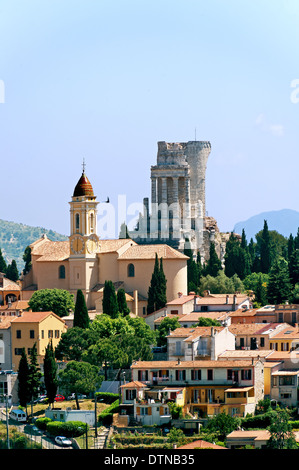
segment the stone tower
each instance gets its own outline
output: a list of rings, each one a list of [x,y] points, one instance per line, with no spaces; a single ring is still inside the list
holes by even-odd
[[[148,197],[144,199],[144,213],[140,215],[136,231],[129,234],[139,243],[167,243],[182,251],[186,238],[190,241],[192,249],[198,251],[203,241],[204,220],[206,211],[205,196],[205,180],[207,161],[212,148],[210,142],[204,141],[194,141],[175,143],[162,142],[158,142],[157,164],[151,167],[151,212],[150,214]]]

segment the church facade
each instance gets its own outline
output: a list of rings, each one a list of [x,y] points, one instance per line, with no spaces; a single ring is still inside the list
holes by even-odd
[[[117,289],[121,287],[125,290],[129,307],[135,314],[144,315],[146,311],[148,289],[153,271],[156,254],[163,259],[163,267],[167,282],[167,301],[173,300],[180,293],[187,294],[187,257],[182,253],[166,244],[146,245],[140,245],[132,239],[101,239],[97,233],[97,209],[98,203],[91,184],[84,170],[74,190],[70,205],[70,230],[69,241],[52,241],[45,235],[31,244],[31,270],[22,278],[22,300],[29,300],[34,291],[47,288],[51,289],[55,288],[67,290],[75,295],[79,288],[85,294],[88,310],[95,310],[100,313],[102,309],[102,299],[105,280],[111,280]]]

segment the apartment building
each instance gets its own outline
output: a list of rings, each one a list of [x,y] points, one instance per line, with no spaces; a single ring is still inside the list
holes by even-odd
[[[248,413],[254,413],[256,404],[264,397],[264,363],[258,359],[250,361],[216,361],[212,360],[202,361],[142,361],[133,363],[131,367],[132,373],[132,382],[143,383],[149,393],[167,393],[170,400],[182,405],[184,413],[189,413],[194,416],[202,417],[213,416],[218,413],[225,412],[233,416],[244,416]],[[149,414],[149,404],[145,403],[140,406],[134,403],[134,414],[139,419],[138,411],[145,416]],[[155,396],[155,406],[161,403],[159,396]],[[123,388],[124,394],[129,386],[125,384]],[[136,396],[132,394],[131,398],[133,403]],[[162,413],[168,412],[165,408]]]

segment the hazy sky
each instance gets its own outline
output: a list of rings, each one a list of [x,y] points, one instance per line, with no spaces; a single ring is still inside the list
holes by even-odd
[[[150,166],[156,163],[157,141],[186,142],[195,139],[211,141],[212,148],[207,167],[206,192],[206,206],[208,214],[216,218],[221,231],[229,231],[238,222],[261,212],[286,208],[298,210],[299,60],[299,4],[297,0],[74,0],[0,0],[0,123],[1,219],[52,229],[69,235],[69,202],[82,170],[82,162],[85,157],[87,173],[99,201],[105,201],[108,195],[117,211],[118,195],[125,195],[128,205],[142,201],[144,197],[150,197]]]

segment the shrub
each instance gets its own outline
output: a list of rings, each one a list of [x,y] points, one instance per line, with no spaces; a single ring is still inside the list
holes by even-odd
[[[50,418],[46,417],[42,418],[38,418],[35,423],[38,428],[43,431],[46,431],[47,425],[48,423],[52,421]]]
[[[107,404],[111,404],[117,400],[119,396],[117,393],[99,392],[97,394],[96,392],[97,400],[98,401],[102,400],[103,402]]]
[[[46,429],[50,434],[54,436],[63,435],[67,437],[77,437],[85,433],[89,426],[86,427],[86,423],[79,421],[60,422],[58,421],[50,421],[52,422],[48,422]]]
[[[273,413],[273,411],[271,411],[266,413],[242,419],[242,427],[247,429],[252,428],[260,428],[264,429],[270,426]]]

